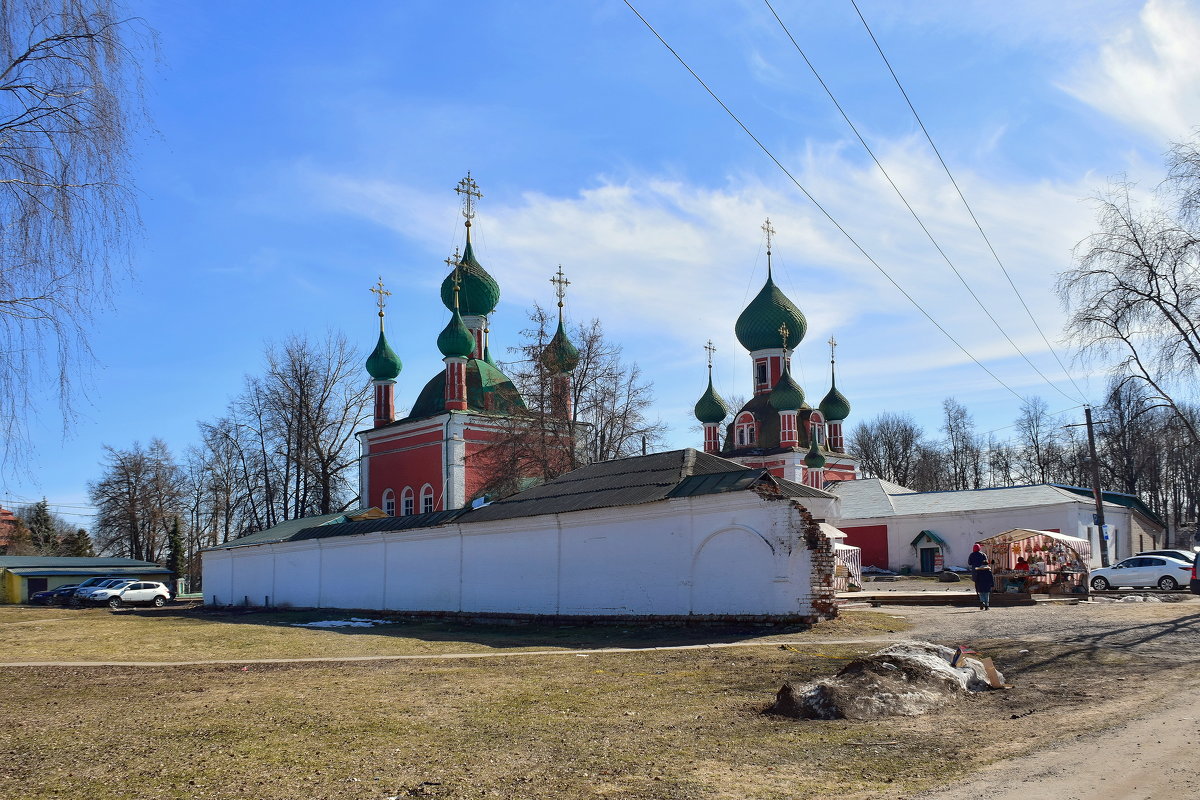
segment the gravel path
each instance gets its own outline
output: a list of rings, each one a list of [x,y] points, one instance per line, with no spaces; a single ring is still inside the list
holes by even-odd
[[[1194,660],[1200,652],[1200,598],[1187,596],[1181,602],[1095,603],[1009,607],[981,611],[975,608],[884,606],[880,611],[909,620],[915,626],[908,635],[944,642],[969,642],[984,639],[1011,639],[1127,649],[1140,653],[1181,660]]]

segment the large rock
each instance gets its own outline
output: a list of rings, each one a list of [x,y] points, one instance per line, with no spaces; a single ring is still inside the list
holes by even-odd
[[[775,702],[766,712],[797,718],[866,720],[898,715],[915,716],[960,697],[969,691],[981,691],[991,688],[983,666],[977,659],[964,658],[954,667],[950,666],[955,650],[925,642],[907,641],[897,643],[868,656],[850,662],[833,677],[798,688],[786,683],[779,691]]]

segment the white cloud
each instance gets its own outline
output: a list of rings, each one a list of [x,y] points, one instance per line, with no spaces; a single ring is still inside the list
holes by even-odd
[[[1067,92],[1104,113],[1165,141],[1177,140],[1187,136],[1200,122],[1200,59],[1196,55],[1200,36],[1200,13],[1194,3],[1177,0],[1148,0],[1135,21],[1113,31],[1094,57],[1086,60],[1061,86]]]

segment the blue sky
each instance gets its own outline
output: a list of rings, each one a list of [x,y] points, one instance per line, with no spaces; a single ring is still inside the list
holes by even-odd
[[[797,374],[812,399],[828,390],[826,339],[839,339],[839,386],[854,406],[851,423],[885,411],[909,412],[934,433],[946,395],[965,403],[984,432],[1010,425],[1019,403],[935,329],[834,229],[693,80],[620,0],[568,2],[244,2],[131,0],[128,7],[161,34],[161,64],[147,64],[147,102],[156,130],[139,141],[135,170],[145,226],[131,276],[91,332],[99,366],[76,383],[80,412],[65,438],[49,388],[33,426],[37,451],[27,474],[0,477],[0,504],[47,497],[64,512],[86,513],[86,482],[98,476],[103,443],[122,447],[160,435],[179,453],[196,438],[196,421],[215,417],[259,364],[265,340],[340,329],[369,352],[377,323],[368,289],[380,273],[392,292],[388,336],[405,363],[396,404],[403,410],[441,365],[434,342],[447,317],[435,293],[463,231],[453,187],[469,169],[481,185],[476,252],[503,289],[492,327],[495,349],[514,344],[530,304],[553,302],[549,278],[560,262],[572,283],[566,311],[575,320],[596,317],[656,383],[656,413],[671,426],[671,446],[699,445],[690,409],[704,387],[704,342],[714,339],[716,385],[724,395],[749,393],[749,360],[732,335],[734,320],[766,277],[762,219],[774,222],[776,279],[809,318],[809,334],[797,352]],[[1022,293],[1053,341],[1063,320],[1052,283],[1093,223],[1087,198],[1122,172],[1156,184],[1167,144],[1200,123],[1200,2],[1010,2],[859,0],[865,15]],[[898,202],[762,2],[639,0],[634,5],[775,154],[921,305],[1018,394],[1042,396],[1054,411],[1082,403],[996,268],[848,2],[773,2],[777,11],[955,264],[1050,383],[1031,370],[983,315]],[[1087,399],[1098,402],[1104,376],[1071,368]]]

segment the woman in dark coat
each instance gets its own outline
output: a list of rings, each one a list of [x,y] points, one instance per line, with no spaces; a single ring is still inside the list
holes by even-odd
[[[990,594],[994,587],[994,576],[986,559],[974,570],[973,577],[975,586],[981,610],[990,610]]]

